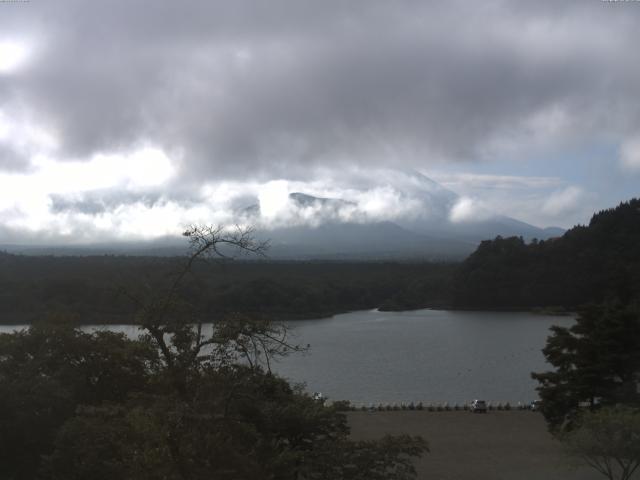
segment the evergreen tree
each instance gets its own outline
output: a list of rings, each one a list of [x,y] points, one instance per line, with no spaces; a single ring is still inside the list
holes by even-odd
[[[538,391],[542,400],[542,411],[552,430],[570,429],[582,408],[596,409],[600,406],[621,404],[631,406],[640,405],[640,312],[638,307],[615,305],[585,307],[580,313],[575,324],[569,328],[554,326],[543,352],[548,362],[555,367],[554,371],[531,374],[540,383]]]

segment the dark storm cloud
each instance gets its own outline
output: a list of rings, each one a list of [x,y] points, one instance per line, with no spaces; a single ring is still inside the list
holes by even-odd
[[[1,102],[38,113],[37,118],[60,138],[59,158],[84,159],[97,152],[128,151],[142,143],[160,144],[171,157],[182,159],[183,173],[197,181],[204,178],[302,176],[307,168],[350,162],[364,164],[394,160],[409,166],[421,166],[434,161],[470,161],[497,155],[514,144],[528,150],[530,142],[569,142],[598,135],[618,137],[633,134],[629,126],[640,123],[640,106],[626,100],[640,95],[639,68],[633,48],[640,11],[637,5],[610,6],[605,2],[537,2],[322,1],[218,2],[31,2],[18,9],[2,6],[0,24],[13,34],[35,39],[34,60],[21,72],[0,82]]]

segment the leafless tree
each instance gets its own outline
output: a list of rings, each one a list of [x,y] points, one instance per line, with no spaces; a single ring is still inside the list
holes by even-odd
[[[182,233],[189,243],[189,252],[181,269],[172,275],[168,288],[161,291],[150,292],[145,300],[129,295],[138,307],[136,322],[144,333],[144,337],[160,350],[161,358],[167,369],[176,373],[179,388],[184,388],[184,373],[203,363],[220,365],[243,361],[252,368],[265,368],[270,371],[273,357],[303,350],[289,341],[290,334],[284,325],[267,319],[258,319],[238,314],[228,315],[205,323],[197,308],[181,295],[180,288],[189,276],[193,276],[195,264],[201,260],[228,259],[243,255],[265,256],[269,243],[255,240],[254,229],[237,226],[233,228],[191,225]]]

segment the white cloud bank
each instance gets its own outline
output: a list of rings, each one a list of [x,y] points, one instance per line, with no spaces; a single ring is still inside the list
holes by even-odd
[[[581,204],[585,199],[585,192],[580,188],[573,186],[569,186],[569,187],[553,192],[542,206],[543,212],[554,217],[558,217],[575,211],[580,208]]]
[[[177,189],[172,185],[179,167],[160,149],[145,147],[129,154],[117,155],[98,155],[88,162],[61,162],[43,158],[35,158],[30,173],[0,173],[0,241],[11,231],[42,241],[61,241],[79,243],[120,239],[144,239],[179,234],[185,225],[193,223],[220,224],[249,223],[263,229],[305,225],[314,227],[326,222],[353,222],[362,223],[439,216],[446,220],[456,195],[419,174],[387,170],[352,171],[349,177],[338,181],[328,173],[311,181],[275,180],[263,182],[226,180],[196,184],[189,188]]]
[[[82,202],[86,196],[100,197],[108,192],[129,193],[142,197],[145,192],[162,187],[171,179],[175,172],[175,168],[171,161],[160,149],[145,147],[128,154],[120,155],[95,155],[90,161],[76,162],[60,162],[39,155],[32,158],[32,167],[29,172],[21,173],[0,172],[0,222],[4,228],[19,230],[50,236],[74,236],[81,240],[96,240],[100,238],[99,232],[118,227],[111,235],[119,235],[132,230],[143,232],[147,217],[157,214],[157,210],[149,209],[141,211],[142,206],[134,204],[126,209],[118,207],[104,214],[92,215],[81,211],[71,212],[53,208],[54,198],[64,198],[67,203]],[[177,221],[176,215],[165,215],[165,221],[170,223],[172,216]],[[160,222],[154,224],[156,232]],[[128,224],[128,229],[121,228]],[[139,215],[132,214],[137,210]]]
[[[0,173],[0,243],[10,241],[85,243],[100,241],[149,239],[179,234],[187,224],[250,224],[262,230],[303,225],[313,227],[328,222],[364,222],[434,220],[441,222],[464,223],[485,220],[497,214],[528,220],[522,216],[534,211],[552,220],[578,208],[585,193],[577,187],[564,185],[559,179],[540,177],[482,176],[467,174],[449,175],[447,184],[456,185],[463,194],[459,195],[417,172],[388,169],[346,169],[341,172],[316,170],[309,181],[281,179],[264,181],[252,180],[227,180],[198,182],[178,188],[174,185],[180,170],[180,158],[173,159],[160,149],[148,145],[128,154],[97,155],[87,162],[61,162],[39,157],[34,159],[31,172]],[[465,193],[475,185],[477,194]],[[481,193],[494,192],[494,196]]]
[[[29,48],[25,43],[17,41],[7,40],[0,40],[0,75],[5,75],[13,73],[26,63],[29,57]]]
[[[486,220],[495,214],[486,209],[478,200],[467,197],[461,197],[454,205],[450,212],[449,219],[454,223],[465,223]]]

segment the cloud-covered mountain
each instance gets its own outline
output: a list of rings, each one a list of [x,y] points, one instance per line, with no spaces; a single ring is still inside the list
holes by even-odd
[[[497,235],[544,239],[561,234],[564,230],[557,228],[540,228],[507,216],[494,214],[471,199],[460,196],[420,173],[407,171],[399,172],[389,171],[390,175],[376,187],[369,186],[366,192],[377,192],[378,199],[375,193],[355,195],[353,199],[319,197],[302,192],[292,192],[274,201],[272,197],[263,198],[266,208],[261,201],[242,210],[239,214],[243,221],[260,226],[262,236],[271,240],[271,256],[281,258],[384,258],[417,257],[434,259],[461,258],[472,252],[481,240],[493,238]],[[377,207],[386,214],[380,216]]]
[[[416,171],[404,169],[371,169],[353,171],[341,178],[336,176],[308,182],[278,180],[259,185],[255,188],[228,188],[212,195],[212,211],[204,211],[205,223],[255,226],[258,238],[270,241],[269,257],[277,259],[392,259],[410,258],[433,259],[462,259],[474,250],[481,240],[494,238],[498,235],[541,239],[562,234],[562,229],[543,229],[492,211],[482,200],[460,195]],[[40,254],[96,254],[100,253],[162,255],[180,254],[185,252],[184,240],[171,233],[141,241],[104,239],[101,243],[91,242],[84,245],[59,243],[55,247],[39,244],[6,245],[0,247],[13,252]],[[62,204],[60,199],[55,203],[59,208],[87,210],[107,207],[103,199],[99,202],[88,198],[74,203]]]

